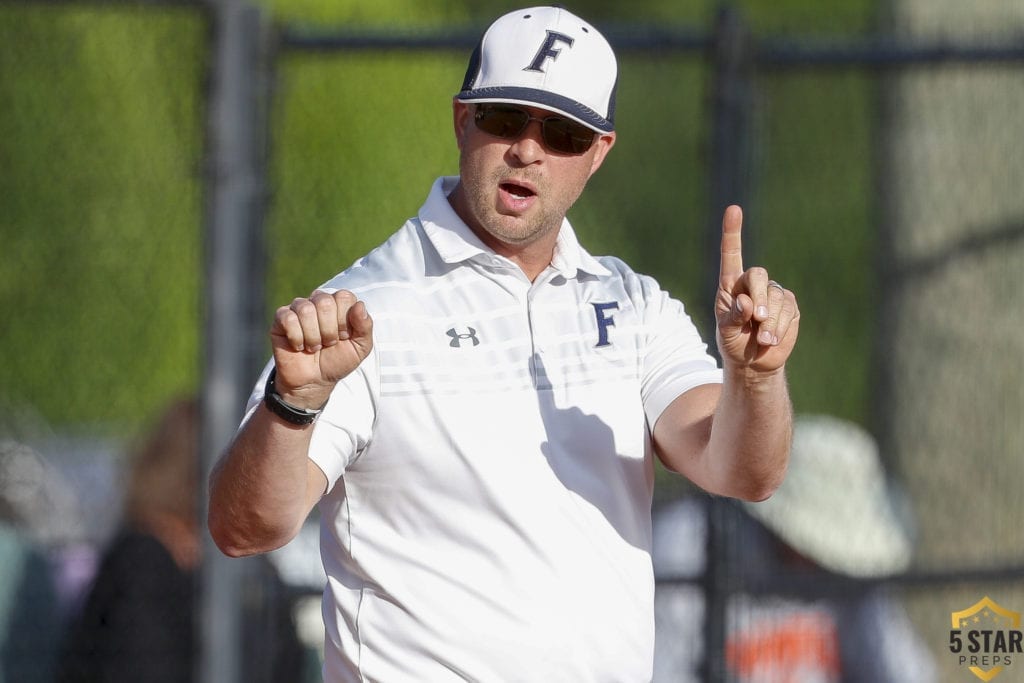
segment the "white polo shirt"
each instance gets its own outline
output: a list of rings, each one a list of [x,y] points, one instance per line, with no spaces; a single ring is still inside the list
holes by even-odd
[[[458,179],[439,178],[420,212],[384,243],[322,288],[351,290],[364,300],[374,322],[374,350],[359,369],[338,385],[315,427],[309,456],[327,475],[330,489],[322,501],[321,553],[328,579],[323,608],[327,633],[325,681],[650,681],[654,636],[650,509],[653,484],[651,428],[665,407],[687,389],[721,380],[721,374],[681,304],[615,258],[594,258],[581,248],[567,220],[561,228],[552,265],[531,284],[516,265],[488,249],[455,214],[446,198]],[[249,406],[256,407],[263,391],[261,380]]]

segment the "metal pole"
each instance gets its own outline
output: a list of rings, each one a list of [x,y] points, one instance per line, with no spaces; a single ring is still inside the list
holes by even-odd
[[[725,646],[727,629],[726,614],[728,597],[732,590],[732,580],[735,570],[730,564],[736,553],[729,553],[729,535],[733,527],[730,503],[723,499],[713,497],[708,501],[707,514],[706,561],[702,585],[705,599],[704,626],[704,645],[700,667],[701,680],[707,683],[720,683],[726,679]]]
[[[254,358],[260,333],[263,302],[262,215],[264,192],[266,84],[266,28],[260,10],[237,0],[211,0],[212,39],[208,80],[206,160],[205,275],[202,406],[200,445],[203,474],[208,474],[235,433],[259,360]],[[207,683],[230,683],[242,680],[241,594],[248,563],[223,556],[205,532],[199,603],[197,680]],[[204,485],[200,494],[201,519],[206,520],[207,497]]]
[[[749,218],[750,173],[753,102],[751,80],[752,60],[755,54],[752,39],[740,16],[732,7],[724,6],[719,9],[710,56],[713,73],[711,84],[712,114],[712,126],[710,146],[710,198],[705,247],[704,301],[713,302],[718,284],[721,223],[724,210],[729,204],[739,204],[745,208],[745,216]],[[749,254],[752,242],[748,221],[744,221],[744,252]]]
[[[724,6],[719,9],[711,52],[713,71],[713,123],[711,146],[710,201],[705,243],[705,265],[703,301],[714,302],[717,292],[719,276],[721,223],[725,206],[735,203],[747,208],[752,104],[750,77],[752,46],[750,37],[737,12],[730,7]],[[703,681],[715,683],[726,680],[725,653],[728,599],[734,591],[737,568],[732,565],[735,555],[729,552],[734,512],[726,500],[712,498],[708,507],[707,559],[703,584],[705,596],[704,646],[701,672]],[[749,222],[744,223],[744,250],[749,253],[750,241]]]

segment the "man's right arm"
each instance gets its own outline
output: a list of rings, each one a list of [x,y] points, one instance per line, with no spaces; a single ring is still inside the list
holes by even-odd
[[[208,518],[208,527],[215,542],[226,555],[240,556],[269,551],[287,544],[299,531],[308,514],[326,490],[327,476],[307,457],[314,425],[294,425],[270,411],[262,401],[211,473]],[[298,408],[317,409],[325,405],[335,385],[363,361],[372,349],[372,322],[363,304],[350,292],[342,290],[332,293],[316,292],[308,299],[297,299],[289,306],[279,308],[270,332],[275,362],[277,392],[285,403]]]
[[[307,516],[326,490],[327,477],[307,456],[313,425],[304,426],[292,425],[275,415],[262,402],[240,431],[224,456],[211,473],[208,525],[212,536],[220,549],[227,555],[235,557],[270,551],[285,545],[298,533]]]

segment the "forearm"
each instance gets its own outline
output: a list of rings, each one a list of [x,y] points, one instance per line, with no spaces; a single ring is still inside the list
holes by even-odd
[[[715,301],[716,337],[723,368],[724,383],[719,387],[702,386],[685,393],[668,406],[654,426],[654,448],[663,462],[709,492],[751,501],[766,500],[778,487],[784,478],[792,437],[792,410],[784,369],[798,337],[800,314],[795,295],[770,277],[763,267],[744,269],[741,244],[742,213],[738,206],[728,206],[723,217],[719,286]]]
[[[783,367],[769,373],[731,369],[727,366],[719,400],[714,412],[704,459],[712,486],[721,494],[745,500],[757,501],[767,499],[782,482],[788,460],[792,428],[792,408]]]
[[[286,544],[297,534],[310,511],[326,490],[328,478],[308,457],[314,425],[296,425],[274,414],[261,402],[211,474],[208,527],[220,550],[233,556],[265,552]],[[372,350],[372,321],[363,303],[350,291],[340,289],[331,293],[318,290],[308,299],[296,298],[290,306],[279,307],[269,334],[274,352],[274,386],[267,385],[283,403],[301,411],[322,409],[338,382],[354,371]]]
[[[212,536],[222,551],[231,556],[245,555],[272,550],[285,544],[297,534],[310,510],[322,493],[326,480],[315,476],[316,468],[307,457],[313,426],[290,425],[274,415],[262,403],[241,430],[211,474],[208,525]]]

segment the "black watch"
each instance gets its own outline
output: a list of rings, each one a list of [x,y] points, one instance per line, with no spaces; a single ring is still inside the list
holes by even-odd
[[[270,372],[265,386],[264,403],[271,412],[289,423],[302,426],[312,424],[323,411],[323,407],[313,410],[295,407],[285,402],[277,392],[275,383],[276,373],[276,366]]]

